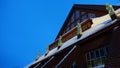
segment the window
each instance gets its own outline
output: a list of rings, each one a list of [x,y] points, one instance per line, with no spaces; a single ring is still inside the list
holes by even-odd
[[[66,31],[67,33],[70,29],[70,27],[67,27]]]
[[[71,22],[74,22],[74,13],[71,18]]]
[[[85,12],[81,12],[81,15],[85,14]]]
[[[77,20],[80,16],[80,11],[76,11],[76,18]]]
[[[81,21],[83,21],[87,19],[87,16],[85,14],[83,17],[82,15]]]
[[[63,34],[65,34],[68,30],[68,28],[64,30]]]
[[[71,29],[74,28],[75,24],[74,26],[74,23],[71,24]]]
[[[95,14],[92,13],[88,13],[88,18],[92,18],[96,17]]]
[[[74,25],[75,27],[77,24],[77,22],[75,22]]]
[[[95,53],[96,54],[96,58],[100,57],[98,49]]]
[[[71,24],[70,20],[67,24],[69,26]]]
[[[66,30],[65,30],[62,35],[66,33]]]
[[[106,57],[106,52],[107,54],[106,49],[106,47],[102,47],[104,48],[101,48],[91,51],[86,54],[87,62],[87,68],[91,68],[96,67],[102,65],[106,64],[105,63]]]

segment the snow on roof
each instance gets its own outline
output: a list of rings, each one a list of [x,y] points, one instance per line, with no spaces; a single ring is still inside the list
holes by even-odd
[[[53,49],[50,51],[49,52],[45,57],[45,55],[41,56],[38,60],[33,63],[34,64],[49,57],[55,54],[56,53],[57,53],[62,50],[77,42],[84,39],[85,38],[86,38],[91,35],[105,28],[110,25],[111,25],[118,20],[116,19],[112,21],[109,15],[108,14],[100,17],[94,18],[92,18],[93,24],[91,28],[83,32],[83,35],[78,39],[77,40],[77,36],[76,36],[65,42],[64,42],[60,48],[61,49],[57,49],[57,47]],[[120,9],[119,9],[115,11],[117,13],[115,14],[120,14]]]
[[[110,16],[108,14],[100,17],[94,18],[92,18],[93,25],[91,26],[94,27],[95,25],[95,27],[103,22],[111,20]]]

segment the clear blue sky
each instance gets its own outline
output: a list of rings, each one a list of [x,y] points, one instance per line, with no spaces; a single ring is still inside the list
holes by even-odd
[[[0,0],[0,68],[22,68],[30,63],[35,60],[38,50],[40,50],[42,56],[44,54],[47,46],[54,41],[54,40],[67,16],[71,8],[74,3],[81,4],[103,4],[108,3],[116,5],[116,4],[120,4],[120,1],[118,0],[58,0],[60,1],[56,0]]]

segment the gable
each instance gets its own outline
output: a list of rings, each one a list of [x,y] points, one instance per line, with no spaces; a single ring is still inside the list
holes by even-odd
[[[68,32],[70,30],[76,26],[78,21],[81,22],[85,21],[87,19],[101,16],[107,14],[107,12],[104,5],[82,5],[74,4],[76,5],[72,5],[74,6],[72,7],[70,12],[69,13],[69,14],[66,19],[62,27],[57,36],[55,40],[59,38],[59,36],[64,34]],[[112,6],[116,9],[115,10],[119,8],[119,6]]]

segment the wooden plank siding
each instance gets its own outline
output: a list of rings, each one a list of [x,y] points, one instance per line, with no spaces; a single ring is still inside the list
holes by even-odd
[[[111,39],[110,35],[111,37],[111,31],[107,31],[107,32],[101,34],[96,37],[92,38],[92,39],[81,44],[78,44],[77,47],[67,58],[60,66],[60,68],[62,67],[63,68],[70,68],[70,64],[71,66],[73,62],[76,62],[76,68],[87,68],[86,56],[86,52],[87,53],[90,51],[100,48],[106,46],[107,48],[110,43],[110,37]]]

